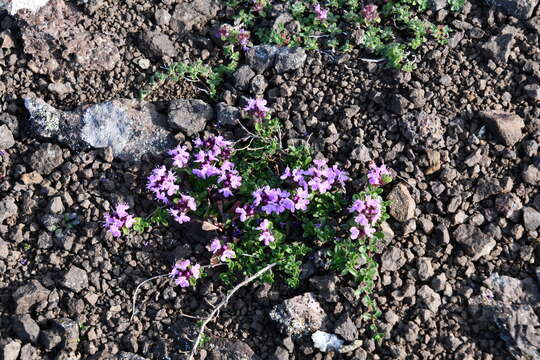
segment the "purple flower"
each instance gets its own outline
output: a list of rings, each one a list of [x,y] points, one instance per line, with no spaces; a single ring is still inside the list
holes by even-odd
[[[234,258],[235,257],[235,253],[234,251],[230,249],[230,244],[226,244],[222,245],[221,241],[215,238],[207,248],[214,256],[219,257],[222,262],[224,262],[228,259]]]
[[[243,28],[238,31],[237,39],[243,50],[245,51],[249,50],[248,41],[249,43],[250,36],[249,32],[248,32]]]
[[[156,198],[167,204],[170,202],[169,197],[173,196],[179,189],[179,186],[175,184],[177,179],[175,174],[171,171],[167,170],[165,166],[160,166],[162,167],[155,168],[152,173],[148,178],[147,188],[155,194]]]
[[[314,8],[316,14],[316,18],[321,21],[327,19],[328,11],[328,9],[322,8],[320,4],[317,3]]]
[[[377,20],[379,16],[377,9],[377,5],[371,4],[367,4],[369,5],[366,5],[362,8],[361,13],[364,19],[369,22]]]
[[[350,230],[351,236],[350,234],[351,239],[355,240],[356,239],[359,237],[360,233],[359,229],[356,227],[351,227]]]
[[[192,219],[186,214],[190,211],[195,211],[197,207],[196,203],[194,198],[188,195],[180,194],[180,198],[173,200],[171,205],[168,210],[168,211],[175,221],[181,224],[185,223],[190,221]]]
[[[134,216],[126,212],[129,207],[127,204],[122,203],[118,204],[115,210],[111,216],[108,212],[104,214],[105,222],[104,221],[105,226],[111,234],[115,237],[121,237],[121,228],[130,228],[134,225],[135,221]]]
[[[175,283],[181,287],[187,287],[193,282],[200,277],[200,264],[194,264],[192,266],[190,260],[184,260],[174,265],[169,275],[175,282]]]
[[[253,10],[257,12],[259,12],[263,10],[266,4],[266,1],[264,0],[253,0]]]
[[[376,164],[372,162],[370,165],[370,170],[367,176],[368,178],[368,182],[373,186],[381,186],[389,182],[391,174],[387,167],[384,164],[379,167],[376,166]]]
[[[230,34],[229,25],[225,24],[226,25],[222,25],[217,32],[217,37],[222,38],[220,39],[225,40]]]
[[[259,99],[251,98],[252,99],[248,99],[248,103],[244,109],[246,111],[257,120],[261,120],[265,118],[266,117],[269,110],[269,109],[270,108],[266,107],[267,101],[263,99]]]
[[[302,188],[298,188],[296,192],[296,194],[294,198],[295,205],[295,209],[297,210],[306,211],[307,209],[307,204],[308,206],[310,202],[309,198],[308,200],[309,195],[308,191]]]
[[[179,146],[176,148],[168,151],[168,154],[172,156],[173,161],[173,165],[179,168],[183,168],[188,164],[190,156],[186,146]]]
[[[260,207],[262,211],[269,215],[273,213],[280,214],[287,210],[294,212],[295,208],[294,203],[290,198],[290,193],[286,191],[279,189],[270,188],[269,186],[265,186],[254,191],[252,195],[254,199],[253,204],[256,207]]]
[[[272,242],[276,240],[271,232],[271,227],[272,223],[267,219],[264,219],[261,223],[257,229],[262,231],[259,237],[259,240],[263,242],[265,246],[267,246]]]

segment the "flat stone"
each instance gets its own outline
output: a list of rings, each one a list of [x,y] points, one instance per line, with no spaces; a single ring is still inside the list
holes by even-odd
[[[41,138],[54,140],[67,146],[76,151],[111,148],[114,156],[124,160],[138,160],[145,153],[157,154],[173,147],[173,137],[167,129],[166,117],[158,112],[153,104],[142,101],[122,99],[77,108],[71,112],[66,112],[58,110],[39,99],[25,98],[25,106],[30,115],[28,122],[32,135]]]
[[[444,143],[443,139],[446,129],[443,125],[441,120],[437,114],[429,114],[423,111],[406,114],[400,122],[400,128],[405,138],[407,138],[411,144],[413,146],[420,149],[434,149],[442,147]]]
[[[15,302],[15,314],[22,314],[28,312],[36,304],[46,302],[49,296],[50,291],[41,285],[41,283],[36,280],[33,280],[28,283],[16,289],[12,294],[13,301]]]
[[[478,228],[472,225],[466,224],[460,224],[453,233],[454,238],[466,251],[472,258],[473,261],[489,254],[496,244],[496,241],[484,233]]]
[[[522,131],[525,125],[523,119],[519,116],[511,113],[495,110],[490,111],[483,111],[479,113],[480,117],[484,119],[488,127],[494,134],[500,138],[505,145],[512,146],[521,140],[523,136]]]
[[[388,200],[390,201],[389,214],[395,219],[400,222],[404,222],[414,217],[416,206],[415,202],[406,186],[402,183],[398,183],[390,192],[388,196]]]
[[[21,181],[26,185],[30,185],[39,184],[43,181],[43,177],[36,171],[32,171],[32,172],[21,175]]]

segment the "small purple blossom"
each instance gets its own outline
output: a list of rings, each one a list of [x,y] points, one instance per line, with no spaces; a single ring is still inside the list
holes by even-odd
[[[253,205],[256,207],[260,207],[260,209],[269,215],[273,213],[280,214],[287,210],[293,212],[295,211],[295,206],[294,202],[290,198],[290,193],[284,190],[271,188],[268,186],[255,190],[252,194],[253,199]]]
[[[147,189],[153,192],[156,198],[167,204],[170,202],[170,198],[179,190],[179,186],[175,184],[177,178],[175,174],[171,171],[167,170],[165,166],[162,166],[154,169],[148,179]]]
[[[221,40],[225,40],[230,34],[230,26],[227,24],[223,24],[218,30],[216,35],[218,36],[216,37],[223,39]]]
[[[108,212],[104,214],[105,220],[105,226],[111,234],[115,237],[120,237],[122,233],[121,230],[123,228],[130,228],[134,225],[135,221],[133,215],[127,213],[128,205],[123,203],[119,203],[111,216]]]
[[[184,260],[175,264],[169,275],[170,275],[178,286],[183,287],[187,287],[197,279],[200,277],[200,270],[201,266],[198,264],[191,264],[190,260]]]
[[[266,4],[266,0],[252,0],[253,2],[253,10],[257,12],[259,12],[263,10]]]
[[[328,15],[328,9],[322,8],[320,4],[318,3],[317,3],[314,8],[314,10],[316,14],[316,18],[319,20],[326,20]]]
[[[172,157],[174,166],[179,168],[183,168],[188,164],[190,157],[190,155],[188,151],[186,146],[179,146],[174,149],[168,151],[168,154]]]
[[[264,219],[261,223],[257,229],[262,231],[259,237],[259,240],[263,242],[265,246],[268,246],[271,242],[275,241],[275,239],[271,231],[271,227],[272,223],[267,219]]]
[[[377,9],[377,5],[371,4],[367,4],[369,5],[366,5],[362,8],[361,13],[364,19],[369,22],[377,20],[379,16]]]
[[[226,262],[226,260],[230,259],[235,257],[236,255],[234,251],[230,249],[230,244],[222,244],[220,240],[215,238],[207,248],[214,256],[219,257],[222,262]]]
[[[180,198],[173,200],[171,205],[168,210],[169,214],[174,218],[174,220],[180,224],[182,224],[190,221],[192,219],[186,214],[190,211],[195,211],[197,208],[196,203],[194,198],[188,195],[180,194]]]
[[[250,37],[250,34],[245,29],[241,28],[238,32],[237,39],[242,48],[242,50],[246,51],[249,50],[249,46],[248,45]]]
[[[336,165],[330,168],[327,164],[326,160],[313,160],[314,166],[313,166],[306,170],[300,169],[293,169],[292,171],[288,168],[286,168],[280,179],[292,179],[299,187],[316,192],[325,193],[332,190],[336,185],[342,187],[346,184],[344,183],[350,179],[346,171],[342,170]]]
[[[368,178],[368,182],[373,186],[381,186],[387,183],[389,178],[391,174],[387,167],[383,164],[379,167],[373,162],[370,165],[370,170],[367,176]]]
[[[266,106],[267,102],[267,101],[263,99],[259,99],[251,98],[252,99],[248,99],[248,103],[244,109],[246,111],[257,120],[261,120],[265,118],[267,114],[270,109]]]

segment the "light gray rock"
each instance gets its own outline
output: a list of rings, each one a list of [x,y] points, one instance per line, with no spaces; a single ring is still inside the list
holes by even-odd
[[[172,136],[166,128],[166,117],[156,111],[155,106],[149,103],[135,100],[120,99],[78,108],[71,112],[65,112],[58,110],[39,99],[25,98],[25,106],[30,114],[29,127],[34,136],[46,139],[51,139],[61,143],[76,151],[111,148],[114,156],[124,160],[137,160],[145,153],[157,154],[172,147],[174,143]]]
[[[432,277],[434,273],[434,271],[431,263],[431,259],[426,257],[422,257],[418,259],[418,275],[421,281],[425,281]]]
[[[206,346],[209,351],[211,359],[220,360],[260,360],[260,359],[247,344],[241,341],[214,337],[209,342],[207,346]]]
[[[525,91],[526,96],[535,101],[540,101],[540,85],[536,84],[528,84],[523,87],[524,93]]]
[[[396,247],[391,247],[386,249],[381,258],[382,263],[381,268],[382,271],[395,271],[400,269],[407,261],[404,252],[400,248]]]
[[[540,227],[540,212],[531,207],[526,207],[524,208],[523,209],[523,219],[525,228],[530,231],[534,231]]]
[[[169,108],[169,112],[168,121],[170,126],[174,128],[182,131],[185,135],[190,136],[194,135],[204,130],[206,123],[214,118],[214,112],[212,107],[201,100],[195,99],[180,99],[171,101]]]
[[[257,74],[259,75],[254,76],[252,80],[251,79],[250,89],[252,93],[256,95],[260,95],[264,94],[265,91],[268,85],[268,84],[265,78],[262,74]]]
[[[278,49],[276,46],[264,45],[258,45],[249,49],[246,54],[246,59],[247,63],[256,73],[261,74],[268,69],[273,66]]]
[[[53,320],[52,323],[54,328],[60,335],[62,339],[62,348],[67,350],[74,351],[76,350],[79,342],[79,327],[78,323],[70,319],[66,318],[60,318],[62,319]]]
[[[523,180],[527,183],[531,185],[540,185],[540,169],[531,163],[522,173]]]
[[[395,219],[400,222],[404,222],[414,217],[416,207],[416,203],[410,194],[409,191],[405,185],[399,182],[390,192],[388,196],[388,200],[390,201],[389,214]]]
[[[432,289],[428,285],[424,285],[417,291],[417,295],[423,305],[435,314],[437,312],[441,304],[441,299],[439,294],[438,294]]]
[[[303,48],[295,48],[283,47],[278,50],[276,55],[275,60],[274,68],[278,74],[282,74],[289,71],[296,70],[300,69],[304,64],[307,58],[307,54]]]
[[[523,135],[522,130],[525,125],[523,120],[519,115],[497,110],[490,111],[484,111],[479,113],[480,117],[484,119],[489,129],[497,136],[508,146],[513,146],[522,139]]]
[[[335,324],[334,332],[339,335],[344,339],[349,342],[351,342],[357,339],[359,334],[355,324],[350,318],[348,314],[344,313],[338,319]]]
[[[460,224],[453,233],[454,238],[465,250],[472,258],[472,260],[477,260],[482,257],[488,255],[495,246],[497,242],[484,233],[478,228],[472,225],[466,224]]]
[[[278,326],[283,333],[288,335],[297,336],[302,335],[316,331],[324,327],[327,321],[327,316],[325,312],[317,301],[312,293],[307,293],[285,300],[284,302],[273,307],[270,313],[270,317]]]
[[[0,150],[5,150],[11,148],[14,144],[15,146],[15,141],[13,135],[11,131],[8,127],[7,125],[1,125],[0,128]]]
[[[207,21],[216,16],[221,7],[221,4],[219,0],[195,0],[192,2],[182,2],[176,6],[169,23],[170,26],[173,31],[182,33],[191,31],[195,27],[202,27]]]
[[[18,215],[18,209],[17,205],[15,201],[12,197],[6,197],[0,200],[0,225],[6,219],[13,217]]]
[[[0,357],[4,360],[17,360],[18,357],[20,352],[21,347],[21,343],[18,341],[11,339],[7,338],[9,339],[4,339],[0,341]]]
[[[29,161],[30,166],[37,172],[42,175],[49,175],[53,170],[62,165],[63,161],[63,151],[58,145],[49,143],[45,143],[40,145],[37,150],[33,152],[30,156]]]
[[[487,3],[494,7],[496,7],[501,11],[509,15],[517,18],[523,20],[529,19],[532,15],[535,8],[538,4],[539,0],[487,0]]]
[[[311,338],[314,344],[315,348],[319,349],[322,352],[339,351],[345,342],[338,337],[338,336],[321,331],[317,331],[312,334]]]
[[[62,283],[63,286],[75,292],[80,292],[88,287],[88,277],[86,271],[76,266],[72,265],[69,270],[64,276]]]

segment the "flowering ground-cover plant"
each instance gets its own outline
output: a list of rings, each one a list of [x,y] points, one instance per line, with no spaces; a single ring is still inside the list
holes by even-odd
[[[235,143],[217,135],[194,140],[192,148],[182,145],[170,150],[167,164],[158,166],[148,175],[147,188],[160,207],[148,218],[136,217],[128,212],[128,206],[120,203],[112,215],[106,214],[104,224],[115,238],[132,230],[143,231],[155,224],[198,222],[205,228],[216,232],[216,237],[205,245],[208,252],[195,259],[178,259],[169,275],[179,287],[195,286],[206,270],[219,264],[226,265],[217,268],[224,283],[229,286],[244,278],[252,276],[272,264],[272,269],[261,274],[262,281],[273,281],[277,276],[291,286],[298,286],[303,265],[312,251],[321,250],[327,253],[331,268],[343,275],[352,275],[359,284],[358,294],[362,296],[370,316],[378,316],[375,305],[369,296],[377,276],[377,264],[374,258],[377,241],[383,236],[379,227],[388,216],[386,212],[387,203],[382,199],[382,187],[391,181],[390,172],[384,165],[369,164],[364,191],[350,196],[348,192],[351,175],[337,165],[333,165],[322,159],[313,159],[308,149],[304,147],[281,149],[279,121],[269,117],[265,102],[251,99],[246,108],[254,124],[254,133],[247,129],[248,136]]]

